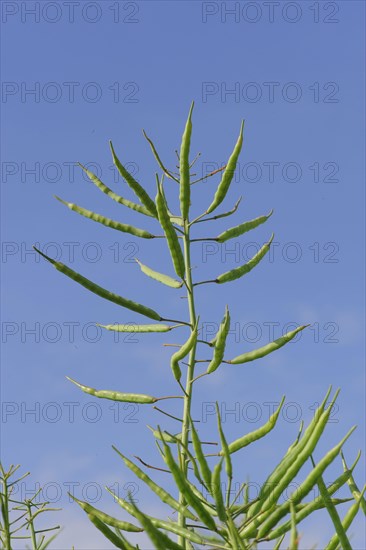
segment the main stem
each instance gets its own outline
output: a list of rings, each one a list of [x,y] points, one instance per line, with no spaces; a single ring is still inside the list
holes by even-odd
[[[7,478],[4,472],[2,470],[3,478],[2,483],[3,495],[1,495],[1,500],[3,516],[3,522],[4,538],[5,550],[11,550],[11,535],[10,530],[9,507],[9,494],[8,489]]]
[[[182,431],[182,444],[180,454],[180,460],[181,468],[185,476],[187,476],[188,467],[187,460],[187,455],[184,448],[188,446],[189,430],[189,421],[192,396],[192,391],[194,374],[196,350],[196,343],[191,351],[189,357],[185,390]],[[194,294],[191,271],[190,246],[190,228],[187,219],[184,224],[184,234],[183,238],[184,244],[184,254],[187,294],[191,329],[192,331],[196,323],[196,318],[194,298]],[[179,513],[179,525],[185,527],[185,517]],[[186,541],[183,537],[179,537],[179,543],[186,549]],[[179,500],[184,506],[186,503],[183,493],[180,493]]]

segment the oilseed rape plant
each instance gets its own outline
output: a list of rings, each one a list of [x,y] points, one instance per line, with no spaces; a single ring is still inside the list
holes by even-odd
[[[172,512],[170,518],[161,519],[148,514],[129,497],[124,500],[108,489],[115,501],[130,517],[128,521],[113,517],[85,502],[73,497],[94,525],[114,547],[126,550],[153,548],[160,550],[224,549],[247,550],[266,548],[294,550],[301,547],[301,522],[316,511],[325,508],[334,527],[334,535],[326,546],[326,550],[352,549],[347,533],[357,513],[366,510],[364,490],[357,487],[353,474],[359,455],[349,467],[342,454],[342,447],[353,431],[354,427],[315,464],[313,453],[327,425],[338,394],[330,388],[307,427],[301,426],[298,435],[282,458],[269,473],[256,498],[251,498],[247,483],[243,482],[237,494],[232,494],[233,470],[232,455],[240,451],[245,459],[245,449],[274,430],[284,403],[284,398],[264,425],[229,442],[223,430],[219,407],[216,408],[219,451],[210,455],[191,414],[194,386],[228,364],[239,365],[260,359],[287,345],[306,325],[300,326],[269,344],[234,357],[227,357],[226,346],[231,320],[228,306],[225,310],[215,338],[209,341],[202,339],[200,320],[204,312],[197,311],[196,286],[208,284],[223,285],[242,278],[259,265],[270,249],[274,234],[250,260],[209,280],[194,280],[191,261],[191,249],[195,242],[207,240],[191,233],[219,219],[231,216],[238,211],[240,200],[228,211],[218,210],[224,201],[231,185],[243,144],[244,122],[240,125],[239,135],[226,165],[202,178],[194,180],[192,173],[191,146],[193,102],[183,132],[178,157],[180,170],[176,173],[165,166],[152,140],[144,133],[159,168],[156,178],[156,193],[155,198],[127,171],[110,142],[113,161],[120,175],[136,196],[136,203],[117,194],[82,165],[79,165],[94,185],[110,198],[140,216],[141,228],[113,220],[57,197],[60,202],[78,214],[112,229],[144,239],[159,239],[171,259],[173,276],[159,272],[137,259],[137,264],[143,273],[158,283],[185,292],[188,312],[186,319],[170,319],[161,312],[108,290],[65,265],[38,251],[57,270],[100,297],[147,318],[148,324],[131,325],[125,324],[99,325],[106,330],[120,332],[157,333],[186,330],[188,334],[171,357],[170,368],[177,391],[172,396],[139,394],[88,387],[85,383],[68,378],[80,390],[97,398],[149,406],[163,399],[182,410],[178,413],[161,413],[175,419],[179,427],[178,433],[172,434],[161,426],[152,430],[162,464],[169,477],[165,488],[154,481],[144,465],[130,459],[125,450],[114,449],[126,467],[158,497]],[[215,175],[220,178],[216,192],[198,217],[191,218],[194,184]],[[272,210],[252,220],[244,221],[208,239],[223,243],[271,222]],[[172,212],[165,193],[167,178],[179,193],[179,212]],[[334,461],[338,461],[341,468],[339,475],[330,485],[324,482],[323,475]],[[156,233],[151,233],[142,227],[145,218],[156,220]],[[302,480],[291,494],[290,486],[304,470]],[[339,505],[349,501],[349,508],[345,515],[339,513]],[[347,498],[339,498],[334,495],[343,487],[348,491]],[[310,501],[308,496],[315,488],[318,496]],[[201,350],[208,351],[209,359],[201,359]],[[151,542],[137,542],[140,533]]]

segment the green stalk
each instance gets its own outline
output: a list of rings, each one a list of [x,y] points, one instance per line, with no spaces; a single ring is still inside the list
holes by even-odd
[[[180,462],[182,470],[185,476],[187,475],[188,466],[187,461],[188,456],[184,448],[188,446],[189,426],[189,422],[191,406],[196,350],[196,343],[190,352],[188,365],[184,401],[182,433],[182,444],[180,452]],[[191,271],[190,248],[190,228],[187,219],[184,224],[184,237],[183,235],[184,247],[185,279],[187,290],[187,297],[189,309],[191,332],[196,323],[196,318],[193,287]],[[185,528],[186,524],[185,517],[181,514],[179,516],[179,525]],[[186,549],[186,541],[183,537],[179,537],[179,543]],[[179,500],[184,506],[186,504],[184,494],[180,493]]]
[[[3,493],[1,496],[1,504],[3,519],[4,534],[4,538],[5,550],[12,550],[11,545],[10,518],[9,520],[9,496],[7,480],[7,475],[1,467],[3,477],[2,481],[3,489]]]
[[[29,528],[30,528],[33,550],[37,550],[37,544],[36,535],[34,527],[34,522],[33,522],[31,505],[29,501],[26,501],[26,506],[28,513]]]

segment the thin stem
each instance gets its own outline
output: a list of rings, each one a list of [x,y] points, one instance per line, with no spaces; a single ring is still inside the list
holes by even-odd
[[[226,168],[226,165],[225,165],[221,167],[220,168],[215,170],[203,177],[199,179],[192,182],[191,181],[191,185],[195,184],[204,180],[222,171]]]
[[[183,422],[183,420],[163,410],[156,406],[155,406],[152,408],[163,414],[171,418],[180,422]]]
[[[196,242],[213,241],[217,241],[218,243],[217,238],[195,238],[197,239],[192,239],[191,242]]]
[[[204,280],[206,281],[197,282],[199,283],[194,283],[193,287],[194,286],[198,286],[204,284],[208,284],[215,283],[218,281],[214,280]]]
[[[34,527],[34,521],[33,523],[34,518],[32,516],[31,503],[28,501],[25,503],[28,511],[28,524],[30,528],[33,550],[37,550],[37,542],[36,535]]]
[[[194,345],[190,353],[189,357],[185,390],[183,416],[182,433],[182,445],[180,449],[180,461],[181,467],[185,476],[187,475],[187,460],[188,456],[185,449],[188,445],[189,427],[189,423],[192,395],[192,384],[194,377],[194,373],[196,349],[196,345]],[[187,219],[184,225],[184,256],[188,305],[189,309],[190,322],[192,331],[196,323],[196,317],[194,295],[191,270],[190,247],[190,228]],[[184,515],[179,513],[179,525],[185,527],[186,521]],[[181,545],[185,548],[187,547],[185,538],[181,536],[178,540]],[[184,494],[180,492],[179,500],[182,505],[186,505]]]

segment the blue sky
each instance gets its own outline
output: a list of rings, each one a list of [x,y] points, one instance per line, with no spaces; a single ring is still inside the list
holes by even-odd
[[[79,217],[54,200],[54,195],[124,222],[157,230],[153,223],[111,201],[85,180],[75,162],[86,164],[117,192],[133,200],[130,190],[113,170],[108,144],[111,138],[119,155],[151,193],[155,194],[155,162],[141,132],[143,127],[154,140],[166,164],[173,168],[190,102],[194,99],[192,153],[203,152],[195,167],[199,177],[225,162],[236,140],[241,119],[245,119],[244,145],[235,179],[222,210],[244,197],[234,217],[197,227],[196,236],[205,237],[274,209],[273,218],[254,232],[219,247],[197,242],[193,255],[195,280],[210,278],[242,263],[274,232],[276,241],[271,254],[250,275],[229,285],[197,287],[197,301],[207,335],[220,322],[226,303],[230,307],[233,331],[228,340],[228,355],[237,355],[280,336],[291,323],[312,325],[298,341],[258,363],[221,369],[209,379],[198,382],[194,410],[204,436],[216,438],[212,402],[219,401],[228,439],[233,439],[266,421],[270,408],[286,393],[288,404],[274,434],[246,451],[236,463],[238,482],[248,477],[259,484],[295,437],[300,419],[308,420],[330,384],[342,389],[333,417],[316,454],[317,459],[340,440],[354,423],[359,426],[345,447],[350,462],[364,446],[364,64],[364,2],[281,2],[271,7],[265,2],[96,2],[65,3],[2,3],[2,98],[3,126],[2,165],[2,440],[4,464],[19,463],[33,474],[23,491],[40,483],[49,487],[48,497],[64,509],[55,520],[67,526],[52,548],[102,549],[107,545],[67,496],[67,487],[75,483],[75,496],[97,500],[99,506],[118,515],[117,505],[100,492],[105,484],[115,484],[122,496],[132,489],[142,503],[156,514],[156,502],[127,472],[111,449],[112,443],[155,464],[159,461],[147,425],[166,421],[150,408],[115,407],[80,394],[64,377],[68,375],[90,386],[161,395],[177,392],[168,368],[171,350],[161,343],[179,341],[183,333],[165,336],[142,335],[114,341],[113,335],[94,329],[94,323],[143,322],[141,317],[102,300],[68,280],[30,252],[33,244],[105,287],[160,311],[165,316],[186,318],[186,303],[177,292],[145,278],[134,262],[135,257],[161,271],[173,274],[168,253],[162,240],[149,242],[115,232]],[[333,530],[327,517],[320,515],[304,529],[303,547],[323,543]],[[193,213],[203,212],[215,192],[217,177],[194,186]],[[169,180],[165,186],[173,209],[177,207],[177,187]],[[362,546],[361,521],[354,523],[354,548]],[[338,460],[327,481],[341,469]],[[172,420],[165,422],[168,429],[177,430]]]

